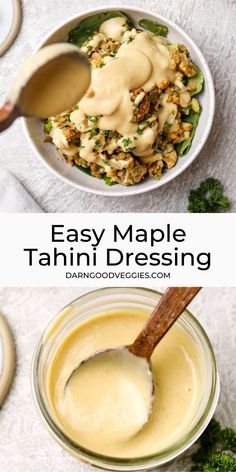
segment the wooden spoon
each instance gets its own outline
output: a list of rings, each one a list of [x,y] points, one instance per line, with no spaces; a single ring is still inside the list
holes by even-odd
[[[4,131],[5,130],[14,122],[16,118],[20,117],[21,115],[19,108],[9,100],[3,105],[3,106],[0,110],[0,132]]]
[[[54,116],[65,111],[78,103],[90,85],[91,75],[91,68],[90,63],[86,55],[81,52],[77,47],[67,43],[57,43],[42,48],[25,62],[21,68],[14,82],[7,101],[0,110],[0,132],[5,130],[13,123],[15,119],[21,116],[33,117],[42,119]]]
[[[157,304],[146,324],[133,343],[133,344],[127,347],[130,352],[135,355],[149,360],[154,350],[157,345],[173,324],[186,308],[199,291],[199,287],[177,287],[173,288],[168,288]]]
[[[150,403],[147,407],[147,413],[146,420],[147,422],[152,410],[155,388],[154,380],[151,368],[150,358],[155,348],[168,331],[173,324],[181,314],[199,291],[200,287],[187,288],[177,287],[175,288],[168,288],[157,304],[144,327],[132,344],[130,345],[114,349],[108,349],[97,352],[82,362],[77,368],[73,370],[66,383],[65,388],[65,393],[67,388],[74,376],[78,374],[80,367],[86,363],[94,360],[98,356],[102,356],[104,365],[106,361],[106,356],[114,355],[114,353],[121,355],[120,362],[124,362],[128,355],[130,363],[130,354],[135,356],[133,367],[137,369],[137,357],[141,360],[138,368],[143,374],[143,382],[152,382],[152,388],[150,388]]]

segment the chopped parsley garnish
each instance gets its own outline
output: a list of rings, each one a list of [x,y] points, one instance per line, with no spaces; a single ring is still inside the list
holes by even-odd
[[[97,128],[93,128],[90,132],[91,136],[95,136],[99,134],[99,129]]]
[[[136,131],[138,135],[142,135],[143,134],[143,130],[139,128],[137,128],[137,131]]]
[[[100,144],[102,144],[100,140],[96,140],[95,143],[95,147],[98,147],[102,145]]]
[[[129,36],[129,39],[128,37],[127,43],[129,43],[133,41],[134,39],[134,37],[133,36]]]
[[[146,126],[150,125],[149,124],[149,121],[147,120],[142,120],[144,121],[140,121],[139,125]]]
[[[122,144],[126,147],[128,147],[131,142],[130,138],[123,138],[122,140]]]

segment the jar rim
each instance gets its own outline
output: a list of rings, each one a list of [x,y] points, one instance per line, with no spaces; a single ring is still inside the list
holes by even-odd
[[[139,457],[123,458],[119,458],[97,453],[82,446],[71,439],[56,423],[49,412],[42,395],[39,383],[38,371],[43,349],[46,342],[45,335],[50,329],[61,317],[62,313],[82,302],[85,303],[93,297],[97,298],[99,296],[117,293],[121,296],[122,294],[132,295],[144,293],[151,298],[163,295],[158,291],[153,289],[140,287],[107,287],[93,290],[84,293],[70,302],[55,315],[50,321],[44,330],[34,354],[31,373],[31,379],[34,401],[42,419],[51,433],[60,445],[73,455],[80,459],[100,468],[112,470],[127,471],[147,470],[164,464],[176,458],[192,445],[199,437],[207,426],[213,415],[218,401],[220,388],[215,356],[211,343],[203,327],[189,310],[185,310],[181,318],[190,324],[195,330],[207,348],[208,352],[209,363],[211,367],[212,381],[209,396],[204,410],[201,416],[191,430],[183,437],[168,447],[158,452]]]

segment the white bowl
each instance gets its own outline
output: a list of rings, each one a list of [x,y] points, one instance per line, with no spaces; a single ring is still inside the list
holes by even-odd
[[[200,96],[200,102],[202,107],[202,111],[190,151],[185,157],[179,157],[175,167],[166,171],[163,176],[159,181],[151,178],[147,178],[137,184],[127,187],[119,185],[109,186],[105,185],[104,181],[87,175],[74,167],[69,167],[60,156],[54,144],[44,143],[44,135],[42,122],[34,119],[24,119],[24,125],[27,135],[34,150],[43,163],[55,174],[64,181],[82,190],[96,194],[112,196],[124,196],[133,195],[146,192],[163,185],[172,180],[187,168],[194,160],[200,152],[208,137],[213,121],[215,106],[215,97],[213,81],[209,68],[202,54],[198,48],[188,35],[179,27],[163,16],[149,12],[144,9],[122,6],[103,6],[105,7],[87,10],[86,12],[69,19],[50,33],[39,46],[39,48],[47,44],[63,41],[67,40],[68,32],[72,29],[77,26],[82,19],[94,13],[115,10],[120,10],[127,14],[133,21],[136,25],[143,18],[148,18],[167,25],[169,29],[168,39],[174,42],[185,44],[189,50],[192,60],[202,70],[205,81],[204,89]]]

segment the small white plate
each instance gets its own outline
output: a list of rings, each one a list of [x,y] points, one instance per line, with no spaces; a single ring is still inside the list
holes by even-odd
[[[13,337],[9,326],[5,318],[0,314],[0,408],[7,395],[11,385],[15,369],[15,353]]]
[[[4,54],[4,53],[10,46],[13,42],[19,30],[21,21],[21,9],[20,0],[3,0],[5,1],[0,3],[0,56]]]

